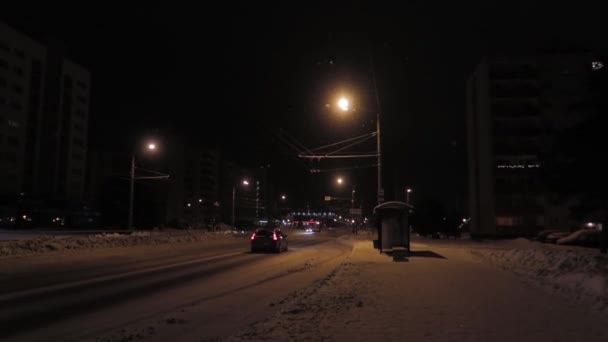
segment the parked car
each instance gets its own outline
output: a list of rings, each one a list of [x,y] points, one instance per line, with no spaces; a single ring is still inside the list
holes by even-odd
[[[287,234],[283,233],[280,229],[274,228],[258,228],[251,236],[251,252],[266,251],[270,251],[279,253],[283,251],[287,251],[288,247]]]
[[[555,233],[560,233],[565,231],[563,230],[553,229],[549,229],[547,230],[543,230],[538,233],[536,237],[536,240],[541,242],[545,242],[545,241],[549,235]]]
[[[593,229],[583,229],[575,232],[566,237],[557,240],[556,244],[563,245],[573,245],[589,247],[599,247],[601,236],[601,231]]]
[[[560,239],[568,236],[572,233],[571,232],[563,231],[558,231],[556,232],[550,233],[544,240],[544,242],[549,243],[555,243]]]

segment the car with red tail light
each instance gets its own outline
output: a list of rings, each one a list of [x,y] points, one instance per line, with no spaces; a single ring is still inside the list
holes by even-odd
[[[251,252],[269,251],[272,252],[280,253],[288,250],[287,234],[283,233],[280,229],[276,228],[259,228],[250,236],[251,242]]]

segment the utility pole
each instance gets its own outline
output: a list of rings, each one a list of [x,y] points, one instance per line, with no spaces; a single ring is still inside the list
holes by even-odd
[[[376,119],[377,155],[377,205],[378,205],[384,202],[384,190],[382,186],[382,174],[381,133],[381,109],[379,96],[376,78],[375,71],[375,66],[373,60],[373,58],[370,54],[371,70],[376,102],[376,113],[377,111]]]
[[[133,211],[134,195],[134,191],[135,169],[135,156],[136,155],[132,154],[131,162],[130,177],[130,189],[129,204],[128,225],[128,229],[131,230],[133,229]]]
[[[259,181],[256,181],[256,218],[256,224],[259,225],[259,189],[260,191]]]
[[[233,230],[235,227],[235,205],[236,191],[236,187],[237,186],[233,185],[232,194],[232,224]]]

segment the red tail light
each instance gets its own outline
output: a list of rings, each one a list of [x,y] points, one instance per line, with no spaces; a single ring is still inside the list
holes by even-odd
[[[254,232],[251,237],[251,240],[254,240],[256,235]]]
[[[273,233],[273,240],[276,240],[274,241],[278,240],[276,233]]]

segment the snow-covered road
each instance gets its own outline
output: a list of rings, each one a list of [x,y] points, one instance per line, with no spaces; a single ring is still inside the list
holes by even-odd
[[[351,246],[336,240],[334,236],[322,236],[291,234],[290,252],[281,254],[250,254],[248,238],[229,238],[196,243],[171,244],[132,248],[105,248],[66,253],[50,253],[1,259],[0,320],[4,323],[0,333],[1,340],[38,341],[43,340],[66,341],[127,339],[131,336],[140,336],[155,340],[168,340],[178,328],[182,337],[189,335],[184,328],[195,328],[196,339],[227,335],[256,321],[270,312],[269,305],[293,291],[306,286],[333,269],[349,254]]]

